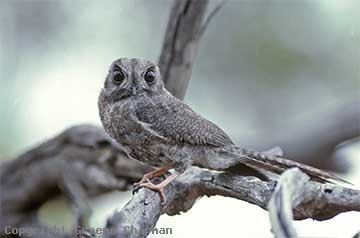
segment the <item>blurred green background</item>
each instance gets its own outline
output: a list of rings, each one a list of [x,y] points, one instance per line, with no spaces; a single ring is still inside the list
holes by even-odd
[[[264,149],[277,145],[287,147],[303,149],[302,145],[298,147],[296,138],[310,135],[317,128],[329,122],[328,113],[360,99],[360,0],[339,1],[334,0],[270,1],[251,0],[247,1],[234,0],[226,3],[210,24],[201,41],[195,66],[185,100],[196,110],[222,127],[236,142],[245,147]],[[97,97],[110,63],[118,57],[141,57],[157,61],[159,55],[172,1],[120,0],[114,1],[0,0],[0,159],[10,159],[38,143],[77,123],[95,123],[100,125],[97,108]],[[352,182],[360,184],[359,174],[359,143],[352,143],[348,156],[352,162],[352,174],[348,175]],[[199,234],[187,222],[183,227],[179,223],[176,237],[184,237],[190,234]],[[335,226],[330,235],[339,234]],[[235,232],[229,229],[226,234],[230,237]],[[209,8],[216,6],[217,1],[212,1]],[[216,237],[217,233],[209,233],[207,237]],[[261,213],[265,223],[267,218],[265,213]],[[105,210],[106,204],[101,203],[100,208]],[[225,200],[219,200],[217,204],[223,204]],[[237,204],[246,205],[237,201],[231,201]],[[185,219],[181,216],[171,219]],[[252,236],[260,234],[253,231]],[[200,213],[205,214],[206,207]],[[190,214],[185,214],[190,221]]]

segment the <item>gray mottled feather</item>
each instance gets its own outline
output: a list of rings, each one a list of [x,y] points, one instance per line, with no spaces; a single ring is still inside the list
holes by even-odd
[[[153,100],[143,101],[137,104],[136,110],[136,114],[139,120],[145,123],[149,124],[150,128],[162,136],[170,140],[169,142],[175,144],[184,144],[196,146],[210,146],[219,147],[233,144],[233,143],[229,136],[216,125],[210,121],[204,118],[194,111],[188,106],[174,97],[168,94],[163,94],[162,96],[154,97]]]

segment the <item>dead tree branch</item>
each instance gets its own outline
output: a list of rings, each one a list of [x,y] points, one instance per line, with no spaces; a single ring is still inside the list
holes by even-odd
[[[309,181],[309,178],[297,169],[288,171],[280,181],[280,185],[275,188],[277,182],[273,180],[269,181],[262,181],[254,177],[247,177],[231,174],[204,170],[194,167],[173,182],[165,191],[168,201],[166,206],[162,207],[159,195],[151,190],[143,189],[136,193],[130,201],[126,204],[122,210],[116,213],[108,219],[107,228],[112,229],[117,231],[116,236],[111,237],[130,237],[139,238],[146,237],[155,226],[157,221],[161,214],[175,215],[188,210],[192,207],[196,200],[204,195],[209,196],[218,195],[234,198],[245,201],[266,209],[269,201],[271,200],[270,209],[273,224],[275,228],[277,220],[281,229],[292,229],[291,222],[294,213],[294,219],[303,219],[310,218],[318,220],[325,220],[333,217],[340,213],[348,211],[360,211],[360,191],[329,184],[323,184],[313,181]],[[291,192],[299,189],[295,186],[299,183],[306,182],[306,186],[297,193],[295,198]],[[137,234],[132,233],[129,229],[125,228],[131,224],[135,228]],[[288,178],[295,170],[298,176]],[[284,181],[287,181],[286,189],[282,188]],[[293,184],[299,175],[302,179]],[[292,187],[292,191],[287,192]],[[286,237],[296,237],[291,235]]]
[[[294,227],[292,223],[293,215],[293,209],[305,198],[304,194],[312,194],[310,193],[305,193],[305,184],[309,181],[309,177],[301,172],[301,171],[295,168],[284,172],[282,176],[280,177],[279,182],[268,204],[268,208],[269,212],[270,220],[272,224],[272,230],[276,238],[298,237]]]
[[[356,211],[360,211],[360,191],[328,184],[322,184],[316,183],[310,180],[309,176],[303,173],[298,168],[294,168],[286,171],[282,174],[268,204],[268,210],[274,233],[276,238],[298,237],[292,223],[293,217],[302,219],[305,215],[318,220],[330,219],[339,213],[352,210]]]
[[[198,47],[199,39],[199,35],[207,5],[208,5],[208,0],[176,0],[172,8],[164,39],[162,51],[159,61],[159,66],[167,89],[175,96],[183,100],[187,88]]]

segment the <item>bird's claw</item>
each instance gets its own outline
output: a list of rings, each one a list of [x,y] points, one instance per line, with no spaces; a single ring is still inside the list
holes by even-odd
[[[139,184],[140,185],[139,183],[134,183],[133,186],[132,195],[134,195],[140,188]]]
[[[167,201],[167,199],[164,190],[164,186],[160,186],[159,184],[154,184],[148,179],[146,179],[146,182],[139,184],[138,187],[133,190],[133,193],[135,189],[135,193],[139,188],[144,187],[152,190],[159,193],[161,200],[161,205],[165,205]]]
[[[133,195],[140,189],[142,184],[151,182],[150,181],[148,178],[144,177],[140,180],[140,181],[133,184],[134,187],[132,193]]]

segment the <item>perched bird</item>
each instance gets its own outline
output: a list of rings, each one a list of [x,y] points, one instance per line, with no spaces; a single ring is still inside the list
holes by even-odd
[[[159,193],[164,204],[166,199],[163,188],[192,165],[211,169],[224,171],[238,164],[243,164],[256,170],[270,172],[278,174],[291,167],[297,167],[314,179],[319,181],[338,180],[334,175],[312,167],[282,158],[240,148],[234,144],[228,135],[216,125],[195,112],[187,105],[167,91],[161,78],[159,67],[150,61],[134,58],[120,58],[112,63],[99,97],[98,104],[100,117],[106,132],[118,142],[128,156],[157,168],[152,172],[145,174],[137,186],[151,189]],[[165,174],[169,169],[174,169],[174,173],[158,184],[153,184],[149,179]]]

